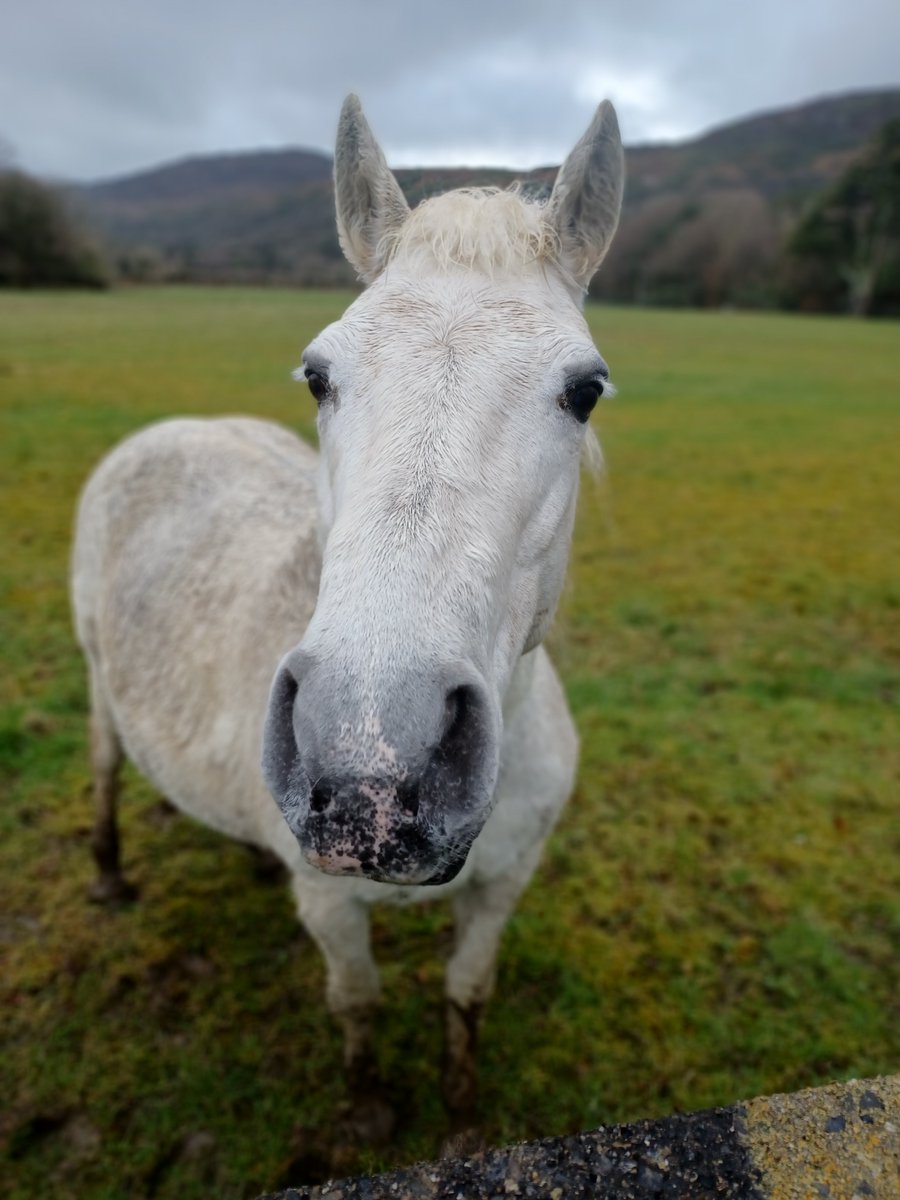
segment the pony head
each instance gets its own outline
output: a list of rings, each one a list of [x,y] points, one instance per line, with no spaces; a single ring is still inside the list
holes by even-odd
[[[614,109],[606,101],[562,166],[547,204],[530,201],[517,191],[462,190],[435,197],[410,210],[354,95],[341,110],[335,162],[337,225],[343,252],[368,286],[340,319],[324,330],[304,352],[302,372],[319,405],[322,576],[315,613],[300,644],[283,658],[273,681],[265,726],[263,764],[266,781],[310,863],[325,871],[405,884],[443,883],[457,874],[491,810],[501,753],[503,703],[521,657],[538,645],[549,625],[562,589],[590,412],[610,386],[607,366],[593,344],[581,311],[584,290],[610,245],[618,221],[623,187],[623,153]]]

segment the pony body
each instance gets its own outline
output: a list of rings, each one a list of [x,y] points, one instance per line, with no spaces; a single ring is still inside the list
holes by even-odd
[[[608,385],[608,369],[592,344],[580,311],[581,291],[610,244],[621,198],[621,147],[611,108],[605,104],[563,168],[546,208],[492,190],[448,193],[410,212],[353,97],[343,110],[335,162],[338,227],[346,254],[371,286],[305,350],[302,372],[319,403],[320,454],[281,427],[249,418],[166,421],[128,438],[97,468],[80,501],[73,560],[75,625],[89,665],[99,899],[125,895],[116,830],[117,771],[125,753],[179,808],[228,835],[275,853],[290,871],[299,914],[326,958],[328,1006],[344,1028],[354,1127],[363,1136],[384,1136],[391,1118],[375,1077],[370,1038],[379,985],[368,937],[368,905],[452,896],[457,940],[447,967],[445,1098],[457,1127],[473,1120],[477,1018],[492,988],[499,937],[572,786],[578,744],[561,688],[541,643],[562,587],[590,409]]]

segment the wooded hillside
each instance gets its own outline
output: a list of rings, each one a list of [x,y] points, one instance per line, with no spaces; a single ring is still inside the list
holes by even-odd
[[[628,180],[622,223],[613,249],[593,287],[596,296],[647,304],[768,306],[783,298],[785,250],[792,235],[817,202],[860,158],[888,121],[900,118],[900,89],[832,97],[745,119],[684,143],[630,147],[627,152]],[[330,285],[352,283],[352,274],[340,254],[334,230],[330,158],[311,151],[287,150],[191,159],[125,178],[79,188],[78,197],[87,217],[109,244],[122,274],[133,278]],[[508,185],[517,175],[500,169],[451,169],[398,170],[398,177],[411,202],[452,187],[470,184]],[[551,185],[556,167],[550,166],[520,177],[538,193]]]

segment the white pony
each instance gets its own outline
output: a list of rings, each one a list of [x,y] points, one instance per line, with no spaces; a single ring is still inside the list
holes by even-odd
[[[337,224],[344,253],[369,287],[304,353],[302,371],[319,406],[320,455],[279,426],[247,418],[169,421],[135,434],[107,456],[86,486],[79,509],[73,563],[74,618],[90,673],[97,899],[115,899],[129,891],[120,873],[116,816],[117,773],[123,751],[178,808],[233,837],[273,851],[291,872],[300,917],[326,958],[328,1007],[343,1025],[355,1128],[362,1137],[386,1136],[391,1118],[375,1077],[369,1035],[380,986],[369,943],[369,905],[453,896],[456,942],[446,970],[445,1100],[456,1125],[471,1121],[475,1099],[475,1044],[479,1011],[491,992],[499,938],[572,786],[577,746],[573,723],[542,641],[561,593],[589,414],[609,379],[580,312],[584,289],[610,246],[620,211],[624,160],[614,109],[606,101],[562,167],[546,206],[494,189],[449,192],[410,210],[353,95],[342,109],[335,161]]]

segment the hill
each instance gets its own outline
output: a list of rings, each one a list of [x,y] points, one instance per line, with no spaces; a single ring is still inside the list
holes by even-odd
[[[333,227],[330,157],[310,150],[281,150],[189,158],[137,174],[73,189],[73,197],[88,221],[106,241],[121,269],[128,273],[171,279],[238,281],[348,282],[351,273],[344,270]]]
[[[628,184],[620,233],[595,287],[597,295],[640,302],[693,304],[764,303],[773,299],[781,255],[788,236],[820,191],[834,184],[886,122],[900,116],[900,88],[824,98],[800,106],[750,117],[683,143],[635,146],[627,150]],[[350,282],[351,274],[340,254],[334,230],[329,157],[307,150],[283,150],[190,159],[120,179],[85,186],[76,190],[85,215],[111,246],[125,273],[182,279],[333,284]],[[410,201],[462,184],[507,184],[517,177],[538,190],[550,185],[556,168],[548,167],[524,175],[492,169],[421,169],[396,172]]]
[[[622,222],[606,264],[594,284],[597,295],[635,302],[716,305],[725,303],[762,304],[775,300],[782,252],[792,229],[821,192],[835,183],[888,121],[900,115],[900,89],[828,97],[793,108],[766,113],[715,130],[695,140],[675,145],[634,147],[627,154],[628,180]]]

